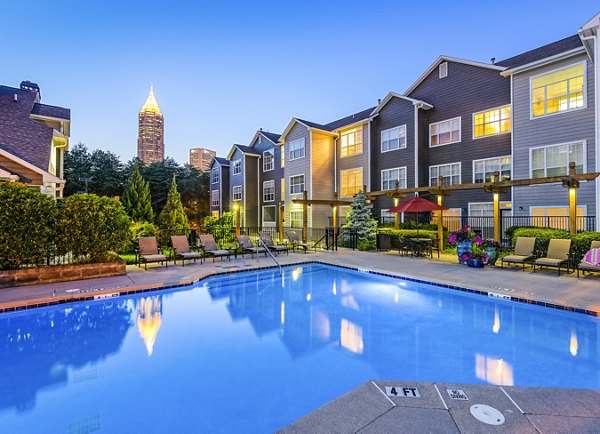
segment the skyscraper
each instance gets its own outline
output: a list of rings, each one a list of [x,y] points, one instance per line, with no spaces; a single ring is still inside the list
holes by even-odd
[[[208,149],[202,148],[191,148],[190,151],[190,165],[194,167],[199,170],[207,172],[210,171],[210,167],[215,156],[216,156],[216,152]]]
[[[151,85],[149,96],[139,113],[138,148],[138,157],[144,164],[148,164],[156,162],[162,162],[164,159],[164,119],[153,93],[153,89]]]

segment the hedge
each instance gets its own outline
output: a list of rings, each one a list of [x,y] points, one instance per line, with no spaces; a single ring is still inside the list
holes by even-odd
[[[380,230],[379,233],[383,233],[390,234],[393,248],[400,248],[400,239],[405,238],[426,238],[437,239],[437,231],[431,230],[424,230],[402,229],[398,230],[390,229],[386,229],[384,230]],[[445,244],[447,241],[448,233],[444,231],[444,236]]]
[[[600,232],[581,232],[573,234],[567,231],[554,229],[542,228],[519,228],[514,231],[512,240],[513,246],[516,241],[517,237],[536,237],[535,250],[538,254],[544,256],[547,252],[548,246],[550,239],[572,239],[571,251],[573,258],[575,264],[579,263],[585,254],[590,248],[592,240],[600,240]]]

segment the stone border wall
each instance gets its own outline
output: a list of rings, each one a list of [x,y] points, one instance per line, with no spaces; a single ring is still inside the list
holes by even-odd
[[[126,263],[123,261],[116,261],[112,262],[87,264],[65,265],[52,266],[14,270],[8,270],[0,271],[0,288],[21,286],[69,281],[105,277],[121,276],[126,274]]]

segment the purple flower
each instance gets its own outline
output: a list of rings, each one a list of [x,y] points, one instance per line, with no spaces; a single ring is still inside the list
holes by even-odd
[[[476,241],[476,243],[480,245],[481,243],[482,245],[482,239],[480,235],[478,235]]]
[[[450,242],[448,243],[454,244],[456,241],[457,237],[455,233],[452,233],[449,237],[448,241]]]

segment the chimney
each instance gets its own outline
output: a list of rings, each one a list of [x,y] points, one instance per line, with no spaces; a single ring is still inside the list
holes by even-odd
[[[494,65],[496,60],[495,56],[494,58],[493,56],[491,59],[491,64]]]
[[[20,89],[23,90],[34,92],[37,94],[36,101],[38,104],[41,100],[41,91],[38,85],[38,84],[25,80],[20,83]]]

